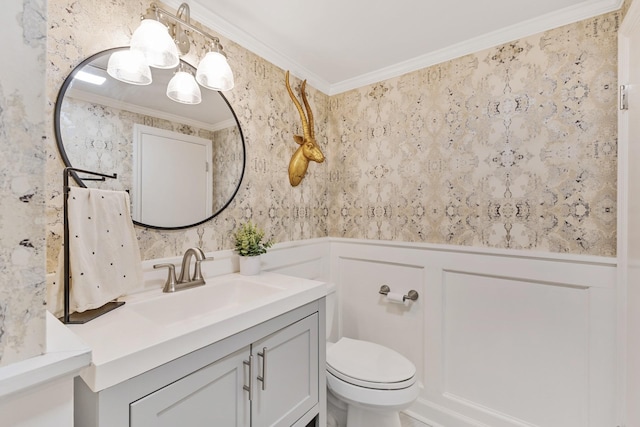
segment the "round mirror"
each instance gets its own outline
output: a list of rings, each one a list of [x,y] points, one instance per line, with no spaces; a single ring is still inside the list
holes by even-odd
[[[106,71],[111,54],[128,48],[124,47],[106,50],[89,57],[74,69],[63,83],[55,107],[55,132],[59,151],[66,166],[107,174],[117,174],[117,179],[96,182],[81,173],[72,174],[79,186],[116,190],[126,190],[130,193],[132,218],[135,224],[158,229],[179,229],[194,226],[213,218],[227,207],[239,189],[244,174],[246,153],[243,135],[235,113],[222,93],[202,88],[200,104],[187,104],[174,101],[167,96],[167,88],[176,70],[152,69],[152,83],[147,85],[132,85],[112,78]],[[182,61],[182,70],[195,74],[195,68]]]

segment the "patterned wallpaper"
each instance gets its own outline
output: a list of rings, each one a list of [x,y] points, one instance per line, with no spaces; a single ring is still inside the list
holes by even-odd
[[[45,227],[42,219],[44,215],[44,177],[42,172],[45,162],[42,141],[44,134],[44,86],[46,14],[46,2],[42,0],[3,1],[3,11],[0,15],[0,35],[3,41],[3,59],[5,66],[0,67],[0,139],[2,146],[0,157],[0,198],[2,202],[0,215],[0,365],[4,365],[41,354],[45,346],[45,312],[43,308],[45,297],[44,267],[45,255],[44,241]],[[5,64],[20,64],[20,67],[12,67]]]
[[[292,135],[300,130],[297,113],[284,88],[284,71],[222,37],[222,41],[236,75],[236,87],[226,94],[241,123],[247,145],[247,169],[242,188],[228,209],[215,219],[198,227],[183,231],[166,232],[137,228],[143,259],[178,255],[191,246],[201,246],[207,251],[231,248],[230,234],[240,221],[251,219],[269,231],[277,242],[327,236],[363,238],[613,256],[616,248],[616,32],[621,17],[619,12],[587,20],[332,97],[307,88],[315,115],[318,141],[328,159],[322,164],[312,163],[301,186],[293,188],[287,182],[287,163],[297,146]],[[84,58],[105,48],[127,44],[147,3],[139,0],[119,0],[114,2],[55,0],[49,2],[48,120],[53,120],[52,107],[65,75]],[[51,134],[47,145],[47,269],[54,271],[62,231],[60,173],[62,166]]]
[[[611,13],[513,42],[330,98],[330,236],[404,241],[612,256],[616,252],[617,70],[617,32],[621,14]]]
[[[214,213],[219,210],[228,202],[236,188],[239,180],[242,174],[242,145],[237,142],[242,140],[237,126],[232,126],[214,132],[213,137],[214,144],[213,153],[213,199]]]
[[[298,146],[293,139],[293,133],[301,133],[298,113],[291,101],[284,85],[284,71],[233,43],[220,37],[235,75],[236,87],[225,94],[239,119],[246,142],[247,158],[245,174],[242,186],[234,200],[224,212],[213,220],[195,228],[175,231],[159,231],[136,227],[143,259],[149,259],[181,255],[189,247],[200,246],[206,251],[232,248],[231,234],[239,222],[250,219],[267,230],[276,241],[291,241],[328,236],[328,164],[312,164],[302,185],[293,189],[289,184],[287,171],[289,159]],[[126,45],[139,22],[139,16],[148,6],[148,2],[139,0],[120,0],[109,2],[94,0],[49,0],[49,12],[47,94],[49,105],[47,129],[53,129],[53,107],[59,90],[68,73],[86,57],[107,48]],[[51,130],[47,143],[47,270],[52,273],[56,267],[62,232],[61,172],[63,168]],[[315,114],[317,141],[326,151],[328,142],[328,96],[308,87],[309,100]],[[193,64],[198,60],[189,55],[185,60]],[[291,83],[298,86],[300,82],[294,79]]]
[[[132,185],[132,165],[133,145],[131,141],[134,123],[144,124],[146,116],[69,97],[65,97],[60,113],[61,133],[64,142],[66,155],[73,166],[78,168],[109,173],[117,173],[119,179],[115,180],[110,179],[103,182],[86,182],[86,186],[114,190],[130,189]]]

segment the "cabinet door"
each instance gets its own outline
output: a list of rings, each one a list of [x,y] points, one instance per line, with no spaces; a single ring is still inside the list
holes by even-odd
[[[246,347],[171,384],[139,400],[130,404],[130,427],[173,427],[177,426],[200,427],[210,426],[231,427],[250,427],[250,403],[243,388],[247,376],[243,361],[249,358],[250,348]]]
[[[292,425],[318,402],[318,377],[319,373],[318,358],[318,314],[316,313],[289,326],[253,344],[252,349],[254,366],[254,393],[252,405],[252,427],[278,426],[287,427]]]

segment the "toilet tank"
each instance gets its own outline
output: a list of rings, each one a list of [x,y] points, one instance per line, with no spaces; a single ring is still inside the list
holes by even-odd
[[[337,297],[337,286],[333,283],[327,283],[326,286],[327,291],[326,300],[326,339],[328,340],[331,334],[336,313]]]

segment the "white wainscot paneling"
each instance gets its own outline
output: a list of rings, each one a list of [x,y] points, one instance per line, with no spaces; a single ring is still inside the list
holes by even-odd
[[[420,397],[407,413],[435,427],[615,427],[616,396],[616,259],[505,250],[324,238],[278,244],[262,258],[262,269],[306,278],[333,281],[338,285],[339,306],[338,315],[340,334],[385,345],[403,354],[416,365],[422,388]],[[211,254],[216,260],[203,265],[206,275],[219,275],[237,271],[237,256],[229,250]],[[387,284],[393,292],[405,293],[414,288],[420,295],[419,300],[406,306],[388,303],[378,292],[381,284]],[[155,261],[145,263],[146,286],[162,287],[167,273],[150,268]]]
[[[329,276],[329,256],[330,244],[327,238],[322,238],[318,239],[312,239],[301,242],[290,242],[277,245],[266,254],[262,256],[262,268],[266,271],[271,271],[296,277],[300,277],[315,280],[326,281]]]
[[[321,281],[326,281],[329,276],[329,258],[330,243],[328,238],[319,238],[302,241],[278,243],[265,254],[261,255],[261,270]],[[201,264],[202,272],[205,277],[212,277],[239,272],[238,254],[231,250],[214,251],[205,253],[211,260]],[[153,264],[172,263],[177,267],[176,273],[181,268],[182,256],[175,257],[155,259],[143,261],[144,282],[136,292],[140,292],[163,287],[167,277],[167,269],[154,269]],[[54,280],[54,274],[47,277],[48,283]]]
[[[444,271],[443,284],[443,359],[444,363],[443,382],[445,397],[475,408],[487,408],[525,424],[544,426],[587,427],[588,383],[588,319],[589,301],[587,288],[568,287]]]
[[[408,410],[409,414],[435,427],[614,427],[616,404],[616,261],[609,258],[445,246],[331,239],[331,277],[339,286],[341,335],[377,342],[399,351],[416,364],[423,387],[418,401]],[[376,292],[384,282],[396,293],[414,289],[421,293],[418,302],[405,308],[387,303]]]
[[[337,268],[339,276],[340,290],[340,305],[342,336],[374,342],[393,349],[412,361],[417,369],[418,378],[422,379],[423,344],[424,328],[422,302],[424,291],[424,267],[407,264],[396,264],[373,260],[350,258],[341,258]],[[392,292],[405,295],[412,289],[417,291],[421,297],[416,301],[403,304],[389,302],[385,296],[378,293],[382,284],[388,285]]]

